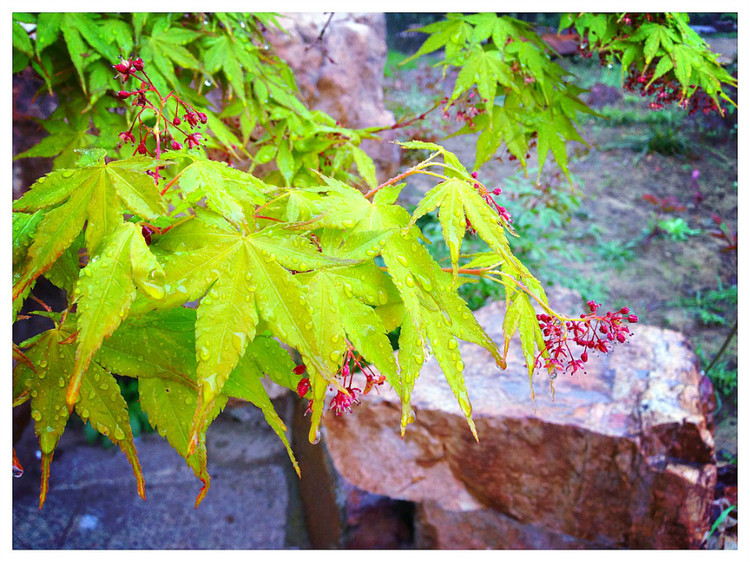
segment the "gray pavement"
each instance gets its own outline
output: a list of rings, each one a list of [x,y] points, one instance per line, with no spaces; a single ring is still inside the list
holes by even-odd
[[[37,443],[30,425],[15,449],[25,470],[23,477],[13,479],[13,549],[280,549],[310,547],[303,528],[295,474],[282,444],[266,424],[259,410],[248,405],[228,409],[213,423],[208,436],[209,464],[212,486],[202,504],[195,510],[193,502],[202,485],[179,455],[157,434],[148,434],[135,439],[146,482],[146,502],[138,497],[132,468],[118,448],[88,444],[82,430],[69,427],[62,438],[52,464],[49,493],[43,509],[38,511],[40,461],[36,459]],[[280,414],[286,404],[282,398]]]

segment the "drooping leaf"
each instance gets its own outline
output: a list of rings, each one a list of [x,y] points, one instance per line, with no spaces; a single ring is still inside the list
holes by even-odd
[[[127,315],[138,288],[150,298],[163,298],[165,291],[163,284],[164,274],[160,266],[148,249],[139,229],[133,223],[122,223],[120,227],[104,239],[102,253],[94,256],[82,272],[74,298],[78,305],[78,325],[79,331],[75,362],[66,398],[71,409],[78,398],[82,378],[93,356],[102,344],[103,340],[111,335]]]
[[[226,395],[246,400],[261,409],[267,422],[283,443],[297,474],[301,477],[301,472],[286,435],[286,426],[278,415],[261,381],[261,373],[256,363],[246,356],[241,360],[228,379],[223,391]]]
[[[54,451],[65,428],[68,418],[68,409],[66,405],[66,391],[75,359],[74,345],[69,344],[75,319],[70,315],[65,323],[43,333],[32,342],[26,342],[30,346],[24,353],[34,367],[22,362],[17,363],[14,373],[14,386],[25,387],[31,399],[32,415],[42,454],[43,471],[40,498],[40,509],[46,498],[50,465]],[[120,394],[118,386],[112,375],[93,364],[82,376],[82,388],[84,392],[77,406],[79,415],[90,420],[97,430],[108,437],[122,449],[133,467],[139,494],[145,498],[144,480],[134,444],[124,400]]]

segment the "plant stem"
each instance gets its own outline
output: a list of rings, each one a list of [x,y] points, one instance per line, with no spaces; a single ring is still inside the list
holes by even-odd
[[[738,322],[736,321],[733,327],[719,350],[709,365],[704,371],[704,375],[708,375],[709,371],[713,368],[728,346],[728,345],[736,333],[737,332]]]

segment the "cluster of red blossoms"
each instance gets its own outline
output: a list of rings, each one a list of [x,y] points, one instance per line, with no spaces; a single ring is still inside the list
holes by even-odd
[[[544,337],[547,357],[540,353],[536,361],[536,368],[543,367],[548,370],[552,379],[556,378],[558,372],[568,372],[572,375],[579,370],[585,370],[584,365],[589,359],[588,350],[605,353],[611,351],[616,344],[625,342],[632,333],[623,322],[634,323],[638,322],[638,317],[625,306],[616,312],[608,312],[604,315],[596,314],[601,305],[591,300],[587,302],[590,309],[589,314],[581,314],[580,319],[570,319],[563,324],[560,319],[544,314],[536,315]],[[578,350],[571,347],[571,342],[583,350],[576,358]]]
[[[201,133],[184,130],[181,126],[185,122],[192,129],[199,125],[208,123],[206,113],[196,111],[191,105],[172,92],[165,96],[160,94],[145,72],[142,58],[131,58],[113,66],[123,84],[132,79],[140,82],[140,86],[130,91],[124,90],[117,92],[116,97],[123,100],[133,97],[132,106],[141,108],[129,129],[118,134],[121,142],[118,146],[129,143],[135,145],[134,154],[152,155],[158,158],[162,151],[183,149],[183,142],[188,149],[199,146],[203,137]],[[148,110],[156,115],[156,124],[152,127],[144,123],[144,113]],[[171,99],[174,103],[173,118],[167,115],[168,105]],[[152,152],[147,146],[148,137],[155,138],[155,147]],[[177,142],[173,130],[185,136],[182,142]],[[158,101],[154,103],[146,96],[152,92]],[[137,123],[138,129],[138,144],[133,131]],[[158,170],[152,174],[158,181]],[[178,114],[183,111],[182,119]]]
[[[381,374],[376,375],[368,365],[363,364],[353,348],[349,345],[341,368],[336,375],[341,382],[341,387],[347,391],[338,390],[331,400],[328,409],[338,416],[348,412],[351,413],[354,406],[360,403],[359,397],[367,394],[376,386],[382,385],[385,381],[385,376]],[[354,387],[354,374],[352,370],[352,364],[356,365],[366,378],[365,389]],[[310,389],[310,381],[308,377],[303,377],[297,385],[297,394],[302,398],[306,396]],[[306,371],[305,365],[299,365],[292,371],[297,375],[303,375]],[[313,400],[309,400],[307,412],[311,412]]]
[[[448,120],[453,119],[459,123],[464,123],[472,129],[474,126],[474,118],[479,115],[486,112],[485,104],[489,100],[481,98],[472,90],[463,98],[448,106],[449,97],[445,97],[440,101],[444,107],[442,116],[444,120]],[[454,109],[454,114],[452,117],[450,111]]]
[[[641,97],[648,97],[652,96],[652,100],[649,104],[649,108],[653,110],[663,109],[667,104],[676,103],[692,115],[701,110],[705,115],[720,109],[713,99],[702,90],[697,90],[697,85],[690,85],[690,95],[682,95],[680,84],[663,76],[649,84],[653,76],[653,71],[642,75],[633,67],[624,82],[623,86],[627,91],[636,92],[640,91]]]
[[[491,191],[489,191],[478,183],[474,183],[474,188],[478,191],[480,195],[490,208],[492,208],[505,223],[507,225],[511,225],[513,221],[509,212],[495,201],[493,197],[501,194],[502,192],[501,188],[496,188]],[[467,225],[466,228],[471,235],[476,233],[467,216],[466,221]],[[472,172],[471,176],[474,180],[478,178],[477,172]]]
[[[676,103],[692,115],[700,111],[706,114],[716,111],[721,112],[720,108],[712,98],[695,85],[690,85],[688,92],[683,93],[680,83],[663,75],[650,83],[654,75],[653,71],[640,74],[633,65],[629,70],[629,75],[625,80],[623,86],[627,91],[639,93],[643,97],[653,97],[648,106],[652,110],[660,110],[672,103]],[[620,21],[625,26],[624,31],[618,38],[626,39],[645,22],[665,23],[665,18],[657,14],[625,14]],[[592,58],[594,46],[587,43],[578,44],[577,53],[584,58]],[[599,61],[602,66],[609,64],[610,55],[604,51],[599,51]]]

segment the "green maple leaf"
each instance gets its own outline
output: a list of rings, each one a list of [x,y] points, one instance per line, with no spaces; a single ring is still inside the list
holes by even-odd
[[[68,418],[68,409],[66,405],[66,391],[75,360],[75,352],[70,342],[73,335],[71,325],[75,325],[75,320],[70,314],[66,322],[37,336],[33,342],[26,342],[24,346],[32,345],[24,352],[31,365],[19,361],[14,370],[14,407],[30,398],[35,430],[38,437],[42,454],[42,480],[40,496],[40,509],[44,502],[48,489],[48,481],[53,453],[65,428]],[[120,447],[132,465],[137,484],[139,495],[145,499],[145,484],[133,440],[126,404],[119,391],[119,386],[111,374],[96,364],[92,364],[83,374],[81,384],[81,395],[75,410],[83,420],[88,420],[94,428]]]
[[[419,352],[417,342],[421,341],[423,346],[428,344],[454,393],[475,437],[476,431],[471,416],[471,406],[462,373],[464,368],[456,338],[478,344],[488,350],[501,368],[505,368],[505,362],[496,345],[481,327],[464,302],[456,292],[449,274],[441,270],[418,240],[415,231],[402,233],[392,237],[382,254],[389,273],[397,287],[407,312],[404,322],[411,320],[406,330],[414,329],[419,335],[405,335],[409,347],[405,359],[410,362],[402,369],[402,382],[405,388],[401,396],[408,398],[413,384],[411,379],[418,368],[418,363],[414,358]],[[409,402],[403,402],[402,425],[412,418]],[[404,368],[407,375],[404,381]]]
[[[153,160],[143,157],[135,157],[115,162],[105,163],[100,161],[95,164],[73,169],[55,171],[39,179],[25,195],[13,203],[13,210],[31,212],[45,210],[45,217],[38,225],[13,289],[13,299],[17,298],[37,277],[47,271],[59,257],[73,242],[86,224],[85,245],[91,255],[97,252],[103,239],[122,225],[122,212],[130,212],[143,218],[155,220],[166,211],[165,204],[151,178],[143,172],[153,166]]]
[[[453,270],[454,282],[457,278],[460,250],[467,226],[467,216],[476,232],[504,261],[514,261],[504,230],[510,228],[484,200],[470,182],[456,178],[450,178],[428,191],[413,213],[410,224],[414,224],[418,218],[437,208],[440,208],[440,220],[444,238],[449,249]]]
[[[176,381],[154,377],[139,380],[139,396],[142,409],[147,415],[150,423],[186,461],[195,474],[204,484],[196,499],[196,509],[210,488],[210,477],[207,471],[207,462],[205,432],[211,421],[220,413],[226,402],[225,396],[212,401],[209,411],[203,416],[203,424],[197,431],[197,435],[193,439],[193,414],[198,407],[199,399],[196,383],[192,388]]]
[[[245,233],[220,220],[212,220],[206,215],[175,227],[152,246],[163,261],[166,278],[166,297],[162,303],[144,303],[144,310],[150,306],[169,307],[200,298],[195,327],[196,338],[197,378],[202,394],[201,411],[207,412],[213,399],[218,396],[230,373],[244,353],[249,342],[254,340],[259,319],[265,320],[274,335],[300,352],[311,373],[318,373],[333,385],[338,385],[314,342],[313,321],[302,285],[287,268],[298,271],[351,263],[351,261],[324,256],[308,241],[300,236],[283,230],[266,229],[256,233]]]
[[[105,338],[111,335],[127,315],[138,290],[151,298],[164,298],[165,292],[163,285],[164,274],[159,264],[149,250],[138,227],[131,223],[121,223],[119,227],[103,240],[101,253],[93,256],[90,262],[82,271],[72,300],[78,304],[78,330],[76,358],[67,395],[68,404],[71,409],[78,397],[83,374]]]
[[[119,49],[111,44],[113,37],[107,30],[108,26],[106,21],[102,22],[99,14],[83,13],[64,13],[61,18],[50,18],[45,21],[45,33],[42,48],[56,37],[56,33],[47,30],[50,25],[58,25],[61,31],[84,93],[87,93],[86,81],[84,72],[91,63],[99,59],[101,54],[109,64],[115,63],[120,53]]]
[[[196,371],[195,338],[196,310],[187,308],[172,308],[165,310],[152,311],[139,317],[128,317],[116,332],[101,347],[95,358],[96,363],[117,374],[138,378],[140,402],[151,423],[179,454],[185,458],[187,464],[204,484],[196,500],[196,505],[202,501],[211,485],[206,466],[205,432],[208,426],[224,406],[228,397],[235,397],[250,401],[262,410],[266,419],[285,445],[294,466],[298,468],[286,437],[284,424],[276,413],[260,380],[261,373],[268,375],[272,381],[287,388],[295,389],[300,378],[292,372],[295,365],[288,353],[273,337],[258,334],[247,346],[245,353],[229,376],[219,396],[214,399],[197,432],[197,444],[190,449],[195,413],[201,401]]]
[[[286,427],[276,411],[261,381],[262,373],[257,364],[253,359],[250,354],[246,354],[240,361],[229,377],[222,392],[229,396],[242,399],[250,402],[262,411],[266,420],[285,446],[289,457],[297,474],[301,477],[301,472],[286,435]]]
[[[265,187],[263,183],[252,175],[230,167],[226,163],[195,157],[189,154],[180,153],[177,157],[189,157],[192,161],[179,173],[179,185],[183,193],[187,196],[188,200],[194,203],[204,198],[208,207],[237,226],[247,222],[246,214],[252,215],[251,209],[260,204],[264,203],[265,199],[259,188]]]

